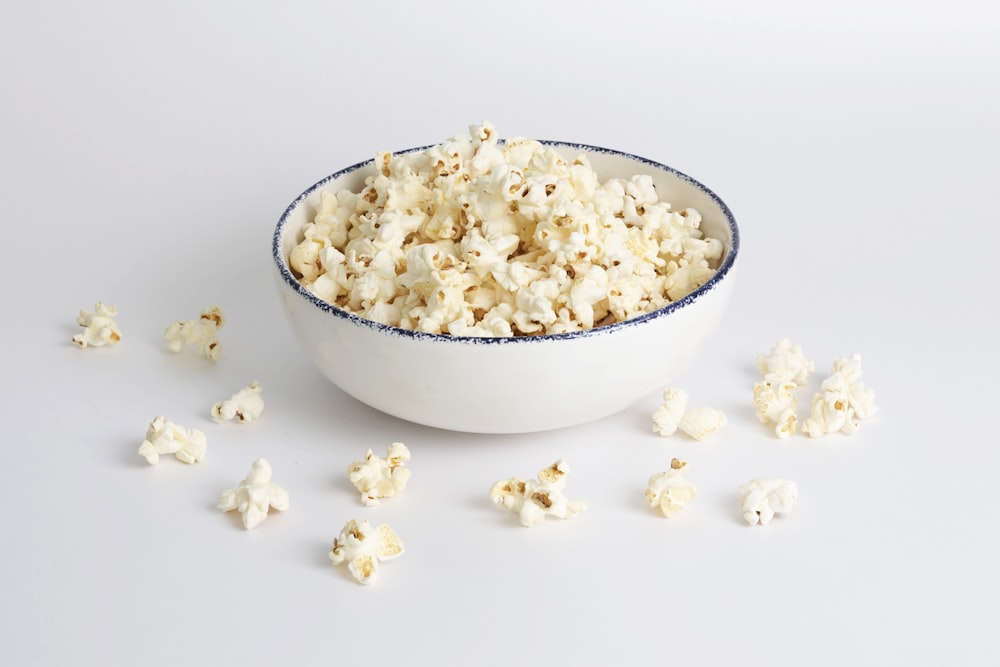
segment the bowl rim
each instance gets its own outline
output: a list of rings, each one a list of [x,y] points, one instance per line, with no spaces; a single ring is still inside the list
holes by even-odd
[[[691,305],[716,288],[732,269],[740,250],[740,232],[734,216],[726,203],[713,191],[699,181],[674,168],[651,159],[623,151],[581,143],[552,140],[538,140],[542,145],[620,157],[667,172],[699,190],[717,205],[725,217],[731,236],[730,248],[724,260],[710,279],[683,297],[656,310],[622,321],[572,332],[519,336],[489,337],[456,335],[424,332],[376,322],[323,300],[306,289],[292,273],[282,249],[282,243],[285,227],[292,213],[313,193],[334,180],[374,164],[374,157],[345,167],[321,179],[305,190],[290,203],[279,218],[272,237],[272,258],[284,283],[313,306],[324,312],[357,325],[386,334],[414,339],[482,345],[538,344],[546,341],[563,340],[609,335],[621,330],[648,324]],[[430,144],[393,152],[394,156],[427,150],[436,144]]]

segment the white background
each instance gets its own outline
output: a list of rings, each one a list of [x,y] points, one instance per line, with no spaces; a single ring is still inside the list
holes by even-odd
[[[1000,14],[992,2],[467,2],[7,2],[0,7],[0,212],[2,219],[3,524],[0,528],[0,662],[7,665],[436,664],[995,665],[998,586],[996,382],[998,201]],[[657,437],[649,427],[656,396],[601,422],[535,435],[481,436],[439,431],[389,418],[348,398],[312,369],[284,321],[271,276],[269,245],[276,218],[298,193],[330,172],[383,151],[439,142],[487,118],[502,135],[574,141],[625,150],[675,166],[713,188],[733,209],[744,234],[737,289],[722,328],[676,385],[729,415],[727,429],[706,442]],[[750,398],[757,355],[785,335],[801,345],[818,367],[802,408],[835,357],[860,352],[880,409],[855,435],[779,440],[756,420]],[[570,463],[569,495],[591,503],[580,518],[527,529],[491,505],[486,492],[496,478],[531,475],[560,456]],[[392,524],[408,549],[365,588],[328,562],[329,543],[351,517]],[[214,507],[218,493],[239,481],[257,456],[267,457],[292,504],[250,533]],[[343,471],[370,447],[381,453],[395,439],[411,447],[413,477],[404,497],[363,508]],[[206,431],[209,455],[193,467],[168,459],[149,467],[135,451],[154,414]],[[742,524],[735,489],[753,476],[787,476],[801,487],[796,511],[762,528]],[[227,315],[219,363],[165,351],[162,331],[216,303]],[[645,481],[676,456],[686,459],[699,497],[669,521],[643,504]],[[101,300],[118,306],[124,340],[114,348],[81,350],[70,344],[76,314]],[[254,378],[264,386],[265,413],[251,425],[213,424],[208,408]],[[532,368],[497,381],[530,382]]]

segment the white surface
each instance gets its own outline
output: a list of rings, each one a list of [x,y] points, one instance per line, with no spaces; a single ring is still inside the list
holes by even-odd
[[[998,11],[993,3],[751,3],[495,3],[476,9],[468,3],[268,3],[13,2],[0,11],[2,264],[6,319],[3,329],[5,507],[0,605],[0,664],[351,664],[360,661],[494,665],[558,660],[558,664],[989,664],[997,655],[996,471],[1000,463],[990,382],[996,377],[997,116]],[[398,422],[348,399],[318,374],[294,344],[269,274],[270,231],[290,198],[337,167],[389,149],[439,141],[486,117],[510,134],[600,144],[658,159],[703,181],[731,206],[744,232],[740,281],[721,331],[680,383],[697,403],[727,409],[731,423],[705,443],[655,437],[649,424],[656,397],[596,424],[530,436],[466,436]],[[750,398],[755,357],[784,335],[801,344],[823,374],[834,357],[860,351],[881,411],[853,436],[779,441],[755,418]],[[487,502],[489,485],[500,477],[532,475],[560,456],[574,469],[566,492],[591,504],[582,517],[526,529]],[[375,586],[363,588],[327,560],[329,544],[349,517],[389,523],[406,543],[407,554],[385,565]],[[291,508],[249,532],[213,506],[261,455],[291,494]],[[348,463],[397,439],[411,447],[413,478],[404,496],[365,509],[345,477]],[[207,460],[192,467],[168,459],[151,468],[135,453],[150,419],[159,414],[208,432]],[[166,353],[161,336],[167,324],[217,302],[227,314],[220,362]],[[743,525],[736,499],[737,486],[757,475],[793,479],[801,492],[795,511],[763,528]],[[686,459],[699,497],[670,521],[644,505],[644,483],[674,455]],[[117,348],[81,351],[70,344],[76,313],[101,299],[118,307],[124,340]],[[254,378],[264,386],[265,414],[251,425],[213,424],[209,407]]]

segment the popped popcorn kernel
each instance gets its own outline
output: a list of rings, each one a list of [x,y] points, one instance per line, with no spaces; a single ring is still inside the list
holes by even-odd
[[[793,392],[797,386],[796,382],[792,379],[784,379],[788,376],[768,374],[762,382],[755,383],[753,391],[753,400],[757,417],[763,424],[774,424],[775,434],[780,438],[787,438],[796,433],[798,425],[797,415],[798,399]]]
[[[353,462],[347,469],[348,478],[361,494],[361,500],[367,506],[377,505],[380,499],[393,497],[402,493],[412,473],[405,465],[412,457],[408,449],[402,442],[394,442],[388,448],[385,458],[373,454],[372,450],[368,448],[364,461]]]
[[[768,354],[758,354],[756,361],[761,376],[765,378],[771,377],[780,382],[787,381],[799,386],[805,385],[809,376],[815,369],[814,362],[806,358],[800,345],[792,345],[790,338],[780,338]]]
[[[77,324],[85,329],[72,337],[72,342],[81,348],[94,347],[117,344],[121,338],[121,333],[118,326],[113,318],[117,316],[117,310],[114,305],[109,306],[100,301],[95,304],[94,312],[81,310],[76,320]]]
[[[653,430],[662,436],[669,436],[674,434],[687,409],[688,401],[688,395],[684,390],[676,388],[666,388],[662,395],[663,402],[653,414]]]
[[[380,151],[374,159],[374,171],[360,192],[322,193],[313,220],[303,229],[303,238],[289,254],[289,265],[307,290],[330,303],[380,323],[428,333],[464,336],[521,336],[571,332],[614,323],[656,310],[700,287],[714,275],[725,249],[721,241],[703,236],[700,214],[694,209],[675,210],[659,198],[650,175],[600,182],[583,153],[569,161],[552,147],[516,136],[500,144],[494,126],[486,122],[469,128],[469,138],[456,137],[424,150],[398,155]]]
[[[751,525],[767,525],[776,513],[786,514],[791,512],[798,495],[797,485],[793,482],[777,478],[755,478],[739,487],[739,500],[744,519]]]
[[[379,563],[396,558],[404,553],[404,546],[402,541],[389,525],[383,523],[374,530],[368,521],[358,521],[353,519],[346,522],[339,535],[333,542],[329,555],[332,563],[338,566],[346,561],[350,572],[359,583],[367,585],[375,581],[379,570]]]
[[[188,344],[196,345],[201,355],[208,359],[213,361],[217,360],[221,352],[221,345],[218,340],[217,335],[218,330],[224,325],[224,317],[221,309],[216,305],[208,309],[203,310],[197,320],[179,320],[169,325],[164,334],[168,349],[173,352],[179,352]]]
[[[652,508],[658,507],[666,518],[670,518],[686,506],[697,495],[695,486],[683,478],[682,470],[686,467],[687,463],[673,457],[669,470],[657,473],[650,477],[644,495],[648,505]]]
[[[269,509],[284,511],[289,508],[289,496],[287,490],[281,486],[272,482],[272,466],[263,458],[258,458],[253,462],[249,473],[237,486],[221,493],[216,506],[224,512],[236,510],[241,513],[244,527],[248,530],[253,529],[267,518]]]
[[[718,432],[727,424],[728,420],[724,412],[715,408],[705,407],[696,407],[686,411],[678,425],[678,429],[697,441],[703,440]]]
[[[150,465],[158,463],[161,455],[173,454],[177,460],[188,464],[200,462],[205,456],[207,440],[204,433],[197,429],[183,427],[160,416],[156,416],[149,425],[145,439],[141,444],[137,453],[145,458]]]
[[[587,509],[587,503],[583,501],[569,501],[563,490],[565,486],[569,468],[565,461],[561,459],[539,472],[537,479],[525,480],[514,478],[496,481],[490,491],[490,496],[496,506],[518,513],[522,526],[531,527],[539,524],[548,516],[565,519],[574,517]]]
[[[217,423],[233,420],[239,423],[245,423],[254,420],[260,416],[264,406],[262,394],[262,388],[255,379],[247,386],[239,390],[228,399],[214,404],[211,410],[212,419]]]
[[[874,390],[865,387],[862,381],[861,358],[859,354],[855,354],[850,357],[835,359],[832,366],[831,375],[824,380],[818,393],[813,396],[810,408],[810,416],[803,424],[803,430],[811,437],[819,437],[825,434],[839,432],[850,434],[856,432],[859,427],[859,421],[875,413]]]

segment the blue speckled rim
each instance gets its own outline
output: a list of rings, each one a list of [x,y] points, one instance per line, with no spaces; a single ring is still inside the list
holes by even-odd
[[[611,334],[623,328],[637,326],[668,315],[695,302],[702,296],[716,287],[732,268],[740,248],[740,235],[735,219],[727,205],[712,191],[701,183],[678,170],[646,158],[607,148],[569,142],[541,140],[540,143],[554,147],[622,157],[670,173],[701,191],[716,203],[726,218],[731,234],[730,251],[711,279],[692,292],[660,309],[620,322],[581,331],[530,336],[502,337],[477,337],[427,333],[381,324],[345,310],[320,299],[304,288],[291,272],[281,248],[284,228],[292,212],[314,192],[333,180],[374,164],[373,158],[345,168],[328,176],[307,189],[288,206],[280,218],[273,235],[272,246],[273,259],[284,282],[303,298],[319,309],[360,326],[370,328],[387,334],[412,338],[483,345],[530,344],[544,341],[568,339]],[[426,150],[431,144],[396,152],[394,156]]]

